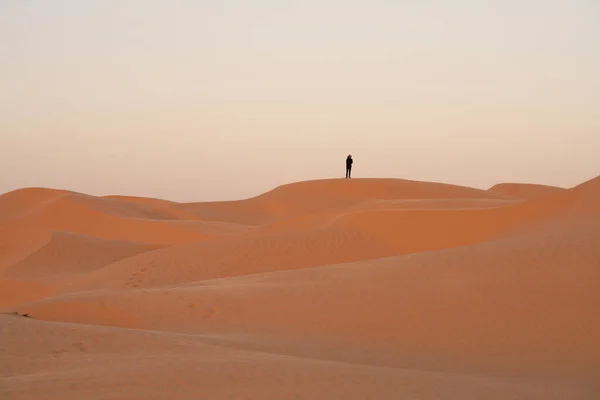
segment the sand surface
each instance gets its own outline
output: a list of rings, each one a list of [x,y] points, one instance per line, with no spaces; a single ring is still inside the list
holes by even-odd
[[[180,203],[157,199],[116,196],[101,197],[44,188],[27,188],[0,195],[0,399],[541,399],[600,399],[600,181],[599,177],[572,188],[506,183],[484,190],[438,183],[388,179],[338,179],[292,183],[243,201]]]

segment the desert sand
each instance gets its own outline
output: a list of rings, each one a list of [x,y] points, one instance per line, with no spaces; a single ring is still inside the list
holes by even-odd
[[[0,195],[0,399],[360,399],[600,399],[600,181],[599,177],[570,188],[504,183],[485,190],[438,183],[391,179],[334,179],[291,183],[247,200],[193,203],[121,196],[100,197],[48,188],[27,188]]]

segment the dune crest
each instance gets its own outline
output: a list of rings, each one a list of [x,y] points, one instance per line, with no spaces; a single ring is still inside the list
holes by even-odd
[[[181,398],[334,398],[507,399],[597,399],[600,369],[600,180],[599,176],[569,189],[527,184],[500,184],[484,190],[440,183],[390,179],[330,179],[292,183],[251,198],[237,201],[190,203],[126,196],[98,196],[41,188],[22,189],[0,196],[0,373],[0,394],[16,399],[107,397],[145,399],[153,396]]]
[[[553,186],[533,184],[513,183],[502,183],[493,186],[487,190],[490,192],[496,194],[504,195],[527,200],[543,197],[561,192],[567,189]]]

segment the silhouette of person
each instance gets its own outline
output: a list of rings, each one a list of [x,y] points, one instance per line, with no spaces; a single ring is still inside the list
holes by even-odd
[[[351,172],[352,168],[353,160],[351,155],[348,155],[347,159],[346,157],[346,178],[351,178]]]

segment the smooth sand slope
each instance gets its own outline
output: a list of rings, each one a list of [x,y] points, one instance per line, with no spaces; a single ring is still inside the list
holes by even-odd
[[[600,392],[600,176],[571,189],[503,183],[487,191],[445,184],[385,179],[322,180],[287,184],[254,198],[231,202],[179,203],[155,199],[115,196],[100,197],[41,188],[23,189],[0,196],[0,398],[21,399],[88,398],[146,399],[150,398],[211,399],[598,399]]]
[[[496,194],[503,194],[505,195],[523,199],[530,199],[543,197],[558,193],[567,189],[553,186],[532,184],[512,183],[502,183],[492,186],[489,191]]]

